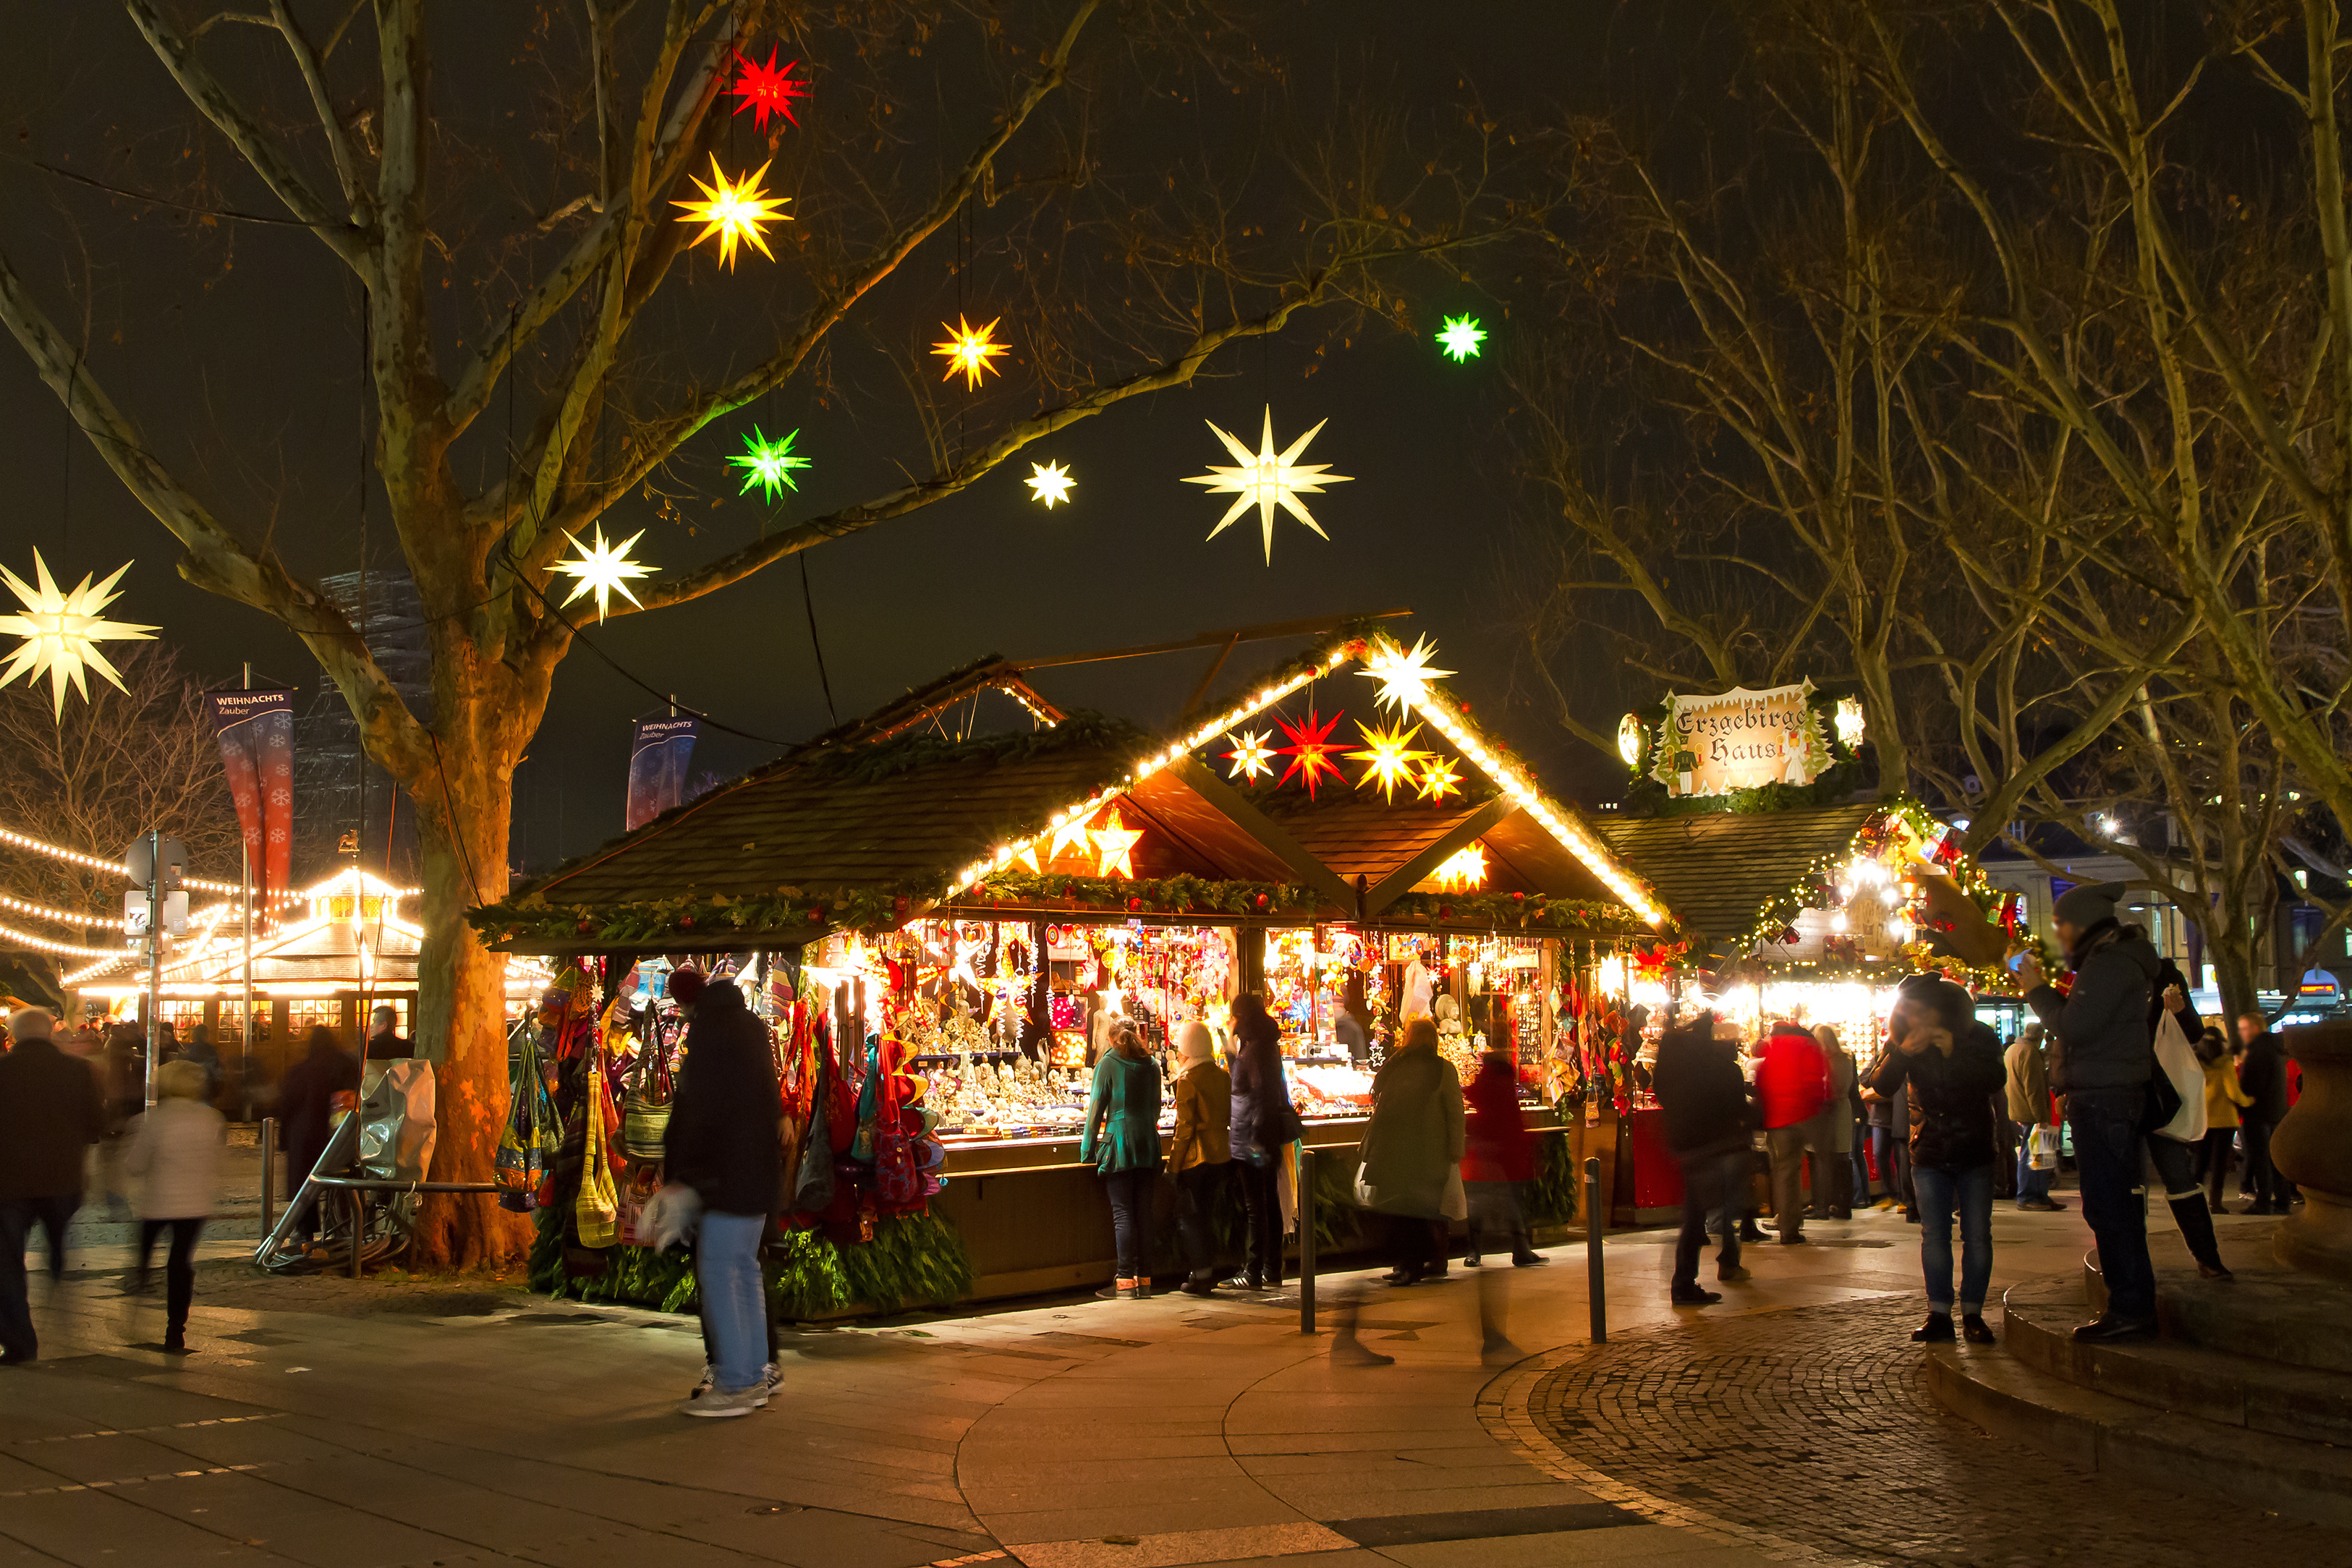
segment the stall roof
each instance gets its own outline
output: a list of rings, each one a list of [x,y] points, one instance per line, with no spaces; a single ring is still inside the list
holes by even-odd
[[[1592,824],[1614,852],[1656,890],[1700,951],[1732,941],[1751,929],[1761,911],[1825,857],[1842,852],[1885,806],[1882,801],[1751,813],[1722,812],[1644,818],[1596,818]]]

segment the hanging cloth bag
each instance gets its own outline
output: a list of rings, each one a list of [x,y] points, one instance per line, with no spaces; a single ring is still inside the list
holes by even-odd
[[[501,1189],[500,1206],[518,1211],[528,1211],[536,1203],[533,1195],[546,1174],[551,1152],[560,1142],[553,1106],[547,1092],[536,1039],[537,1030],[527,1025],[520,1031],[520,1048],[510,1087],[510,1104],[497,1155],[496,1179]]]
[[[592,1063],[582,1111],[585,1123],[583,1157],[578,1197],[575,1203],[575,1226],[580,1246],[589,1249],[607,1249],[618,1243],[618,1197],[608,1152],[607,1117],[613,1113],[603,1075]]]
[[[622,1153],[631,1160],[659,1161],[665,1156],[665,1142],[674,1089],[668,1052],[656,1030],[623,1094],[620,1144]]]
[[[787,1208],[795,1213],[814,1214],[823,1212],[833,1202],[835,1183],[830,1124],[834,1113],[828,1092],[832,1076],[830,1050],[821,1046],[815,1056],[811,1114]]]

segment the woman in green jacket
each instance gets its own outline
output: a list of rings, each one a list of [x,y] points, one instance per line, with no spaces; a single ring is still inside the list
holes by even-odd
[[[1161,1102],[1160,1069],[1144,1050],[1139,1032],[1133,1021],[1120,1018],[1110,1027],[1110,1047],[1096,1063],[1081,1142],[1080,1161],[1094,1165],[1106,1187],[1113,1215],[1117,1260],[1116,1283],[1097,1293],[1105,1299],[1132,1299],[1150,1295],[1150,1273],[1148,1255],[1153,1194],[1161,1159],[1157,1125]]]

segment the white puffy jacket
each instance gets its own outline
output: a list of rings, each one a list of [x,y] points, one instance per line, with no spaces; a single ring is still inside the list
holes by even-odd
[[[165,1099],[139,1118],[127,1161],[127,1172],[134,1178],[133,1208],[142,1218],[163,1219],[209,1217],[215,1207],[226,1128],[225,1117],[209,1106],[190,1099]]]

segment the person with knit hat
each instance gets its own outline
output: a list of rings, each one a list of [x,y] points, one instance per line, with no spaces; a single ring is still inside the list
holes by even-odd
[[[2093,1230],[2108,1295],[2105,1312],[2074,1331],[2075,1338],[2096,1343],[2144,1334],[2156,1328],[2155,1275],[2147,1243],[2145,1203],[2140,1194],[2148,1093],[2156,1065],[2149,1019],[2161,961],[2143,933],[2121,924],[2115,912],[2126,885],[2113,883],[2073,887],[2054,902],[2053,923],[2074,977],[2070,992],[2051,986],[2037,958],[2026,953],[2016,969],[2028,1003],[2057,1040],[2051,1065],[2052,1087],[2063,1097],[2065,1119],[2072,1125],[2084,1218]]]
[[[1213,1036],[1206,1024],[1195,1019],[1180,1027],[1177,1039],[1178,1070],[1173,1085],[1175,1124],[1169,1145],[1168,1166],[1176,1182],[1178,1227],[1190,1272],[1180,1289],[1198,1296],[1212,1295],[1218,1274],[1215,1243],[1210,1219],[1215,1198],[1231,1176],[1230,1129],[1232,1089],[1230,1075],[1214,1059]]]
[[[1889,1045],[1873,1085],[1885,1097],[1907,1088],[1909,1150],[1921,1232],[1921,1262],[1929,1311],[1925,1324],[1911,1336],[1917,1343],[1953,1342],[1956,1298],[1962,1331],[1971,1343],[1990,1344],[1995,1339],[1982,1314],[1992,1268],[1991,1208],[1997,1153],[1992,1095],[2006,1084],[2006,1069],[1997,1036],[1975,1018],[1973,999],[1966,989],[1939,974],[1915,974],[1903,979],[1888,1026]],[[1955,1293],[1951,1229],[1958,1217],[1962,1246],[1958,1288]]]

